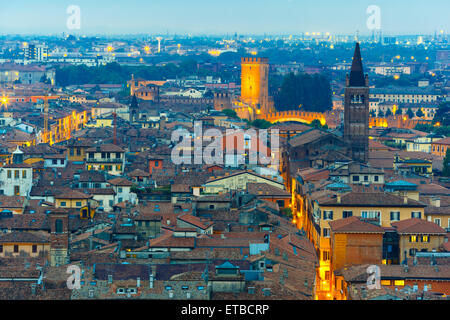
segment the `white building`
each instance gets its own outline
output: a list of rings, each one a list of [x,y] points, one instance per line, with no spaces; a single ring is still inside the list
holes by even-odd
[[[11,164],[0,168],[0,194],[10,196],[28,196],[32,187],[33,177],[33,170],[31,165],[22,163],[17,164]]]
[[[124,178],[117,178],[113,179],[108,181],[108,182],[112,187],[115,193],[115,204],[127,201],[134,204],[136,203],[137,195],[131,191],[132,182],[131,182]]]

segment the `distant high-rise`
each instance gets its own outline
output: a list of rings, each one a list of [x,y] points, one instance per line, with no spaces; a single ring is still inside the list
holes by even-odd
[[[48,61],[48,47],[45,45],[39,45],[29,44],[24,50],[24,55],[26,60]]]
[[[368,162],[369,144],[368,138],[369,134],[369,87],[368,76],[364,74],[361,57],[359,43],[356,43],[353,60],[349,76],[347,73],[344,103],[344,139],[349,146],[350,155],[353,159],[364,163]]]

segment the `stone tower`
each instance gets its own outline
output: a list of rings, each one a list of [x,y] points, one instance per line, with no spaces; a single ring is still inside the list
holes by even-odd
[[[369,134],[369,85],[368,76],[364,75],[360,51],[359,43],[356,43],[350,74],[346,76],[346,83],[344,103],[344,132],[343,136],[349,147],[349,156],[353,159],[364,163],[368,163],[369,147],[369,142],[368,138]]]
[[[268,92],[268,79],[269,69],[268,58],[248,58],[244,57],[241,61],[241,101],[253,107],[256,114],[267,114],[273,111],[273,102],[270,98]]]
[[[137,100],[136,95],[133,95],[130,107],[129,108],[129,121],[133,123],[134,122],[138,120],[139,120],[139,106]]]
[[[69,218],[67,212],[61,209],[57,210],[53,210],[49,215],[50,223],[50,265],[55,266],[64,265],[69,263],[69,233],[68,222]]]

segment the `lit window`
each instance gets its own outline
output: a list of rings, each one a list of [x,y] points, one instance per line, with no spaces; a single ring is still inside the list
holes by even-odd
[[[404,280],[395,280],[394,282],[395,286],[403,286],[405,285]]]
[[[391,285],[391,281],[389,280],[381,280],[380,284],[381,282],[381,285],[387,286],[390,286]]]
[[[411,236],[410,237],[410,242],[417,242],[417,236],[413,235]]]

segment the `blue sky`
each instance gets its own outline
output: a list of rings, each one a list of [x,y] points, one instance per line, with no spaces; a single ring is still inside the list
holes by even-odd
[[[378,5],[381,10],[381,26],[384,34],[432,33],[436,30],[450,31],[450,0],[288,0],[120,0],[9,0],[2,0],[0,7],[0,34],[13,33],[53,34],[65,32],[74,33],[67,28],[66,23],[69,16],[66,12],[68,5],[79,5],[81,12],[81,29],[75,33],[83,34],[165,33],[220,34],[230,33],[247,34],[294,34],[302,32],[354,33],[357,29],[362,34],[370,34],[365,24],[369,16],[366,12],[368,5]]]

